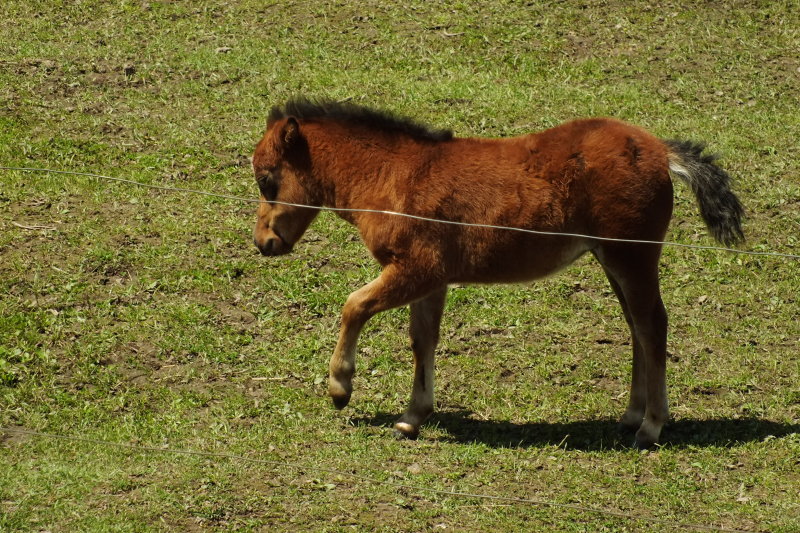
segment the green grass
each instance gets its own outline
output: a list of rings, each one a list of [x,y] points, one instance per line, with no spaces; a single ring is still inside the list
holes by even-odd
[[[394,441],[389,428],[407,402],[411,380],[406,309],[373,318],[362,337],[353,402],[341,414],[329,407],[324,380],[344,299],[379,272],[351,228],[330,214],[322,214],[291,256],[263,260],[251,245],[252,204],[144,189],[82,177],[0,171],[0,426],[147,446],[219,452],[302,465],[302,469],[231,459],[158,453],[8,433],[0,435],[0,530],[154,530],[605,531],[672,530],[670,526],[583,511],[429,493],[311,469],[317,467],[429,488],[568,503],[672,521],[765,531],[795,531],[800,528],[800,339],[797,261],[667,248],[662,261],[662,291],[670,316],[668,393],[674,417],[658,450],[640,454],[613,424],[625,406],[630,370],[628,336],[619,308],[598,266],[585,257],[559,276],[526,286],[458,287],[450,291],[437,358],[437,412],[416,442]],[[247,159],[263,129],[269,107],[297,94],[338,98],[390,109],[469,136],[508,136],[534,131],[578,116],[609,115],[635,122],[662,136],[706,140],[734,176],[747,212],[747,249],[798,253],[800,215],[799,113],[800,3],[736,1],[652,6],[649,2],[349,2],[26,2],[11,0],[0,5],[0,166],[32,166],[106,174],[153,183],[256,197]],[[689,190],[678,185],[670,241],[710,244]]]

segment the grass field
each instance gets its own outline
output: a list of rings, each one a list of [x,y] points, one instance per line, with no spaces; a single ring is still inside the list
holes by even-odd
[[[78,176],[0,170],[0,426],[145,447],[138,449],[0,431],[0,531],[255,531],[671,531],[687,524],[757,531],[800,531],[800,261],[667,247],[662,260],[662,291],[670,317],[668,384],[672,414],[659,449],[640,453],[615,425],[627,402],[630,365],[628,327],[599,267],[587,257],[556,277],[525,286],[457,287],[450,290],[437,361],[437,412],[416,441],[395,441],[389,429],[410,395],[411,364],[405,308],[373,318],[362,337],[353,399],[346,411],[334,411],[326,395],[327,361],[335,343],[339,311],[349,293],[376,276],[378,269],[349,225],[324,212],[290,256],[264,260],[251,244],[253,204],[154,190]],[[559,2],[335,2],[83,1],[35,2],[7,0],[0,5],[0,166],[38,167],[104,174],[149,183],[257,197],[248,161],[271,106],[298,94],[343,99],[392,110],[467,136],[515,136],[582,116],[609,115],[634,122],[663,137],[705,140],[737,180],[736,189],[748,212],[746,250],[798,253],[800,249],[800,3],[733,0],[714,2],[575,1]],[[678,184],[670,241],[711,245],[689,190]],[[540,500],[568,507],[452,495],[441,490]],[[168,453],[164,448],[232,454],[243,458]]]

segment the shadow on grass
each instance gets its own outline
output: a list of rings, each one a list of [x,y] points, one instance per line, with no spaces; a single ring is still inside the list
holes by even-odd
[[[633,445],[633,433],[621,428],[616,420],[607,419],[556,423],[537,422],[529,423],[516,423],[505,421],[477,420],[471,417],[471,412],[462,410],[435,413],[426,425],[436,427],[445,433],[441,440],[462,443],[480,443],[493,447],[517,447],[562,446],[567,448],[588,451],[628,449]],[[744,443],[785,436],[794,433],[800,433],[800,424],[782,423],[756,418],[741,419],[715,419],[701,420],[685,419],[668,423],[662,431],[661,446],[678,447],[692,446],[735,447]],[[397,414],[379,413],[372,417],[355,418],[354,423],[374,426],[391,427],[397,418]]]

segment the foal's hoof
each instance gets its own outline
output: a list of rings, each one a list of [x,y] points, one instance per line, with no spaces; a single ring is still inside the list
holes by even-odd
[[[333,402],[333,406],[340,411],[345,408],[350,401],[350,395],[346,396],[332,396],[331,399]]]
[[[332,402],[334,406],[337,410],[341,410],[345,408],[349,403],[351,396],[349,393],[344,395],[331,395]]]
[[[415,440],[419,435],[419,428],[415,427],[410,424],[406,422],[397,422],[394,426],[393,433],[397,439],[408,439]]]
[[[329,394],[336,409],[340,410],[347,406],[351,398],[352,390],[351,388],[346,388],[336,381],[332,380],[329,383]]]
[[[643,450],[653,449],[656,445],[658,441],[658,435],[653,435],[652,433],[645,430],[647,428],[640,428],[636,433],[635,437],[634,448],[638,449]]]
[[[633,443],[632,447],[637,450],[653,450],[656,446],[656,441],[650,440],[652,439],[641,440],[637,437]]]

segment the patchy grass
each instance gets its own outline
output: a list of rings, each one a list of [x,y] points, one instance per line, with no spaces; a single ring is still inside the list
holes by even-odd
[[[673,419],[660,450],[639,454],[613,423],[625,405],[630,368],[626,325],[599,268],[586,258],[559,276],[529,286],[465,287],[451,289],[438,354],[438,412],[416,442],[395,442],[387,428],[404,407],[411,381],[406,309],[376,316],[363,335],[353,403],[341,414],[328,407],[324,378],[343,301],[378,272],[351,228],[328,213],[321,216],[292,256],[263,260],[249,243],[253,206],[219,199],[159,192],[80,177],[0,171],[0,425],[139,445],[230,453],[305,467],[152,452],[6,433],[0,437],[0,530],[31,530],[496,530],[628,531],[672,528],[636,520],[637,515],[704,525],[787,532],[800,529],[800,388],[797,261],[668,248],[662,260],[664,298],[671,317],[669,382]],[[34,3],[11,0],[0,7],[0,164],[96,172],[153,183],[256,196],[246,160],[263,127],[268,108],[295,93],[349,99],[407,114],[466,135],[500,136],[525,133],[580,116],[611,115],[643,125],[661,136],[707,140],[737,180],[746,211],[749,249],[797,253],[800,212],[798,92],[800,7],[794,2],[671,3],[617,2],[515,3],[341,2],[97,2]],[[424,487],[573,504],[630,513],[624,518],[577,510],[452,496],[375,483],[313,467]],[[672,241],[709,242],[689,192],[678,186]]]

